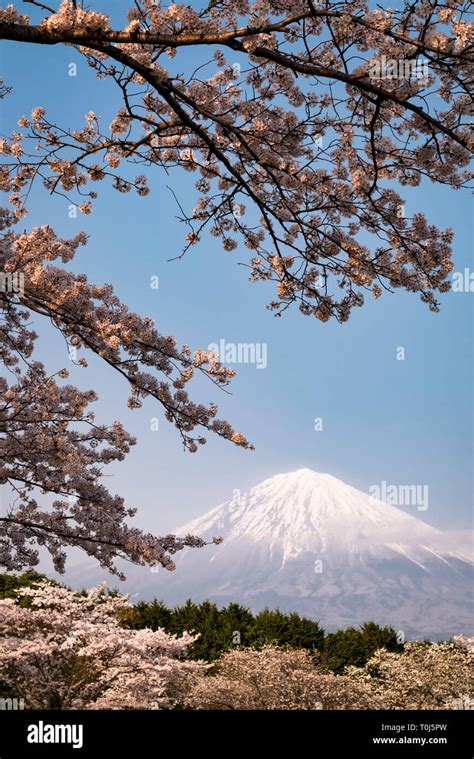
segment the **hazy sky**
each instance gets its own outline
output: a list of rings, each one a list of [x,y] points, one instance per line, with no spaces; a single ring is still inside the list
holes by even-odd
[[[257,446],[249,453],[208,435],[208,444],[193,455],[183,452],[177,431],[164,420],[160,407],[148,401],[141,410],[129,412],[126,407],[128,389],[114,373],[92,359],[88,370],[70,367],[61,337],[46,328],[42,342],[46,364],[53,370],[68,365],[73,383],[98,389],[100,401],[94,405],[99,420],[110,422],[119,417],[139,441],[127,459],[110,470],[109,489],[125,496],[130,505],[139,506],[138,523],[158,532],[166,531],[232,497],[233,489],[244,490],[272,475],[304,467],[331,474],[365,491],[376,483],[428,485],[429,509],[420,514],[410,505],[405,509],[437,526],[452,528],[470,527],[473,482],[472,293],[452,293],[442,296],[442,313],[432,314],[416,295],[396,292],[353,312],[348,324],[322,323],[291,310],[278,320],[265,307],[273,288],[248,282],[245,268],[237,265],[248,258],[245,247],[228,254],[220,249],[219,242],[207,236],[181,261],[167,262],[180,253],[185,230],[175,218],[178,210],[167,185],[172,186],[185,206],[192,208],[191,189],[197,176],[177,173],[167,177],[157,169],[150,174],[152,193],[146,198],[116,193],[105,182],[96,186],[101,194],[90,217],[69,218],[66,200],[49,196],[38,184],[23,226],[50,224],[66,238],[86,229],[91,239],[72,265],[75,271],[86,272],[91,281],[113,283],[118,295],[139,313],[155,318],[158,330],[194,347],[205,347],[218,341],[266,344],[269,366],[240,365],[229,397],[209,383],[195,382],[194,399],[219,402],[220,416],[227,418]],[[1,133],[12,131],[18,118],[40,104],[47,108],[49,119],[76,128],[90,109],[110,122],[118,101],[112,85],[98,82],[84,61],[69,48],[3,45],[2,71],[13,92],[2,104]],[[460,193],[427,183],[418,189],[405,191],[407,214],[422,210],[439,226],[455,229],[455,272],[472,265],[472,201],[467,191]],[[68,63],[78,63],[78,76],[68,77]],[[150,289],[150,277],[159,276],[159,290]],[[151,431],[151,418],[159,417],[159,431]],[[405,361],[396,360],[399,346],[405,347]],[[316,417],[322,418],[323,431],[314,430]],[[113,5],[126,8],[129,3],[118,1]]]

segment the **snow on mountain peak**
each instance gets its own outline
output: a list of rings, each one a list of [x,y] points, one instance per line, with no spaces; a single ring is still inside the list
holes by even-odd
[[[473,565],[469,530],[453,533],[437,530],[412,514],[378,500],[330,475],[305,468],[271,477],[244,493],[234,489],[234,497],[179,529],[178,534],[195,534],[211,542],[214,535],[225,538],[221,545],[208,545],[201,550],[185,549],[176,556],[177,571],[171,575],[166,572],[150,573],[143,567],[133,569],[127,566],[128,590],[150,598],[157,597],[172,605],[190,598],[196,601],[209,599],[221,604],[240,602],[256,611],[266,606],[299,613],[318,619],[327,630],[356,625],[372,619],[410,635],[448,637],[456,633],[472,634],[473,609],[470,605]],[[84,573],[81,569],[77,586],[84,587]]]
[[[283,553],[283,561],[307,551],[334,559],[376,550],[377,546],[393,546],[403,544],[423,543],[432,544],[441,532],[404,511],[382,502],[346,484],[329,474],[319,473],[306,468],[273,476],[241,495],[237,495],[232,499],[179,529],[180,535],[190,532],[208,538],[218,534],[223,536],[227,545],[241,541],[279,546]]]
[[[376,499],[330,475],[305,468],[271,477],[244,493],[234,489],[234,497],[178,530],[179,534],[192,533],[210,541],[214,535],[224,537],[222,545],[205,547],[202,551],[185,550],[177,560],[176,577],[160,586],[160,593],[174,602],[190,597],[197,599],[208,598],[223,603],[237,600],[256,610],[266,605],[308,614],[330,627],[359,624],[370,619],[416,634],[451,634],[472,629],[472,616],[466,599],[472,579],[472,555],[467,538],[436,529],[409,512]]]

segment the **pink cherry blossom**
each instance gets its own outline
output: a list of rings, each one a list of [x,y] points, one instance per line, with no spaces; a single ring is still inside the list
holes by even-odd
[[[354,0],[322,6],[301,0],[224,0],[194,8],[179,2],[165,7],[151,0],[131,2],[124,29],[114,28],[109,17],[99,10],[64,0],[55,11],[40,3],[44,17],[35,25],[13,3],[0,13],[3,37],[20,42],[74,45],[101,80],[112,80],[118,87],[116,116],[107,125],[97,113],[86,114],[85,124],[75,129],[53,125],[42,108],[35,108],[29,125],[21,119],[21,133],[12,134],[1,144],[7,167],[0,183],[10,194],[18,219],[24,214],[23,201],[39,172],[48,191],[81,195],[81,209],[88,214],[96,193],[83,200],[88,184],[109,179],[117,192],[147,194],[159,168],[168,173],[178,167],[195,176],[199,197],[195,208],[185,212],[184,253],[198,245],[205,229],[221,240],[225,251],[234,252],[240,239],[253,254],[248,262],[251,281],[274,280],[277,294],[268,306],[279,315],[295,302],[302,313],[321,319],[347,320],[353,307],[362,306],[366,292],[376,297],[400,287],[418,293],[433,311],[439,308],[438,296],[450,288],[452,232],[435,227],[420,212],[402,213],[404,187],[417,187],[427,179],[459,189],[469,181],[470,135],[473,24],[469,18],[469,0],[453,0],[436,8],[420,0],[398,9],[371,8],[367,0]],[[116,172],[128,160],[145,166],[147,174],[131,179]],[[169,72],[169,57],[179,60],[178,75]],[[397,76],[387,75],[386,61],[396,62]],[[296,264],[290,269],[284,262],[290,255]],[[194,58],[185,53],[192,46]],[[256,213],[244,213],[250,205]]]
[[[143,629],[135,630],[124,628],[120,622],[129,607],[127,597],[109,594],[105,584],[81,594],[75,593],[64,587],[41,581],[36,587],[23,588],[16,599],[0,600],[0,669],[3,681],[25,699],[26,708],[33,709],[161,709],[173,706],[183,682],[193,675],[207,670],[208,664],[185,659],[186,650],[197,637],[185,633],[179,638],[158,630]],[[30,606],[22,606],[17,602],[27,594],[31,599]]]

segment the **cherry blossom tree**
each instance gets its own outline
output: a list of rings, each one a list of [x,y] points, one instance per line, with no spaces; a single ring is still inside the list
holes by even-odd
[[[69,375],[65,368],[51,375],[33,355],[37,334],[27,326],[32,313],[48,318],[74,348],[84,347],[99,357],[128,381],[131,391],[129,406],[137,409],[145,397],[152,397],[164,407],[166,418],[178,428],[186,449],[193,451],[206,440],[202,435],[193,438],[192,431],[199,426],[244,447],[250,447],[243,434],[236,433],[228,422],[216,420],[217,406],[196,404],[190,400],[185,386],[197,371],[223,388],[235,372],[220,365],[212,353],[177,347],[175,340],[156,331],[153,321],[133,313],[114,295],[112,287],[89,284],[85,276],[73,274],[49,262],[71,260],[85,236],[80,234],[70,241],[60,240],[48,225],[17,236],[9,229],[3,239],[4,270],[13,276],[20,271],[25,281],[23,292],[1,291],[0,354],[7,375],[0,378],[0,484],[9,485],[16,498],[5,515],[0,514],[0,563],[13,570],[38,563],[38,545],[47,547],[59,572],[64,570],[67,546],[80,547],[116,574],[115,557],[123,557],[136,563],[175,568],[170,556],[185,546],[203,546],[206,542],[196,537],[154,536],[129,526],[126,519],[135,513],[120,496],[111,494],[101,482],[105,465],[123,459],[135,441],[117,420],[112,426],[98,424],[88,407],[97,397],[93,391],[85,392],[62,382]],[[0,220],[7,229],[13,220],[7,210]],[[52,503],[39,502],[41,493],[51,495]],[[87,368],[84,356],[76,362]]]
[[[228,710],[249,709],[263,710],[366,709],[449,709],[472,708],[474,659],[472,639],[456,635],[452,642],[434,643],[424,642],[406,643],[403,653],[394,653],[381,649],[362,667],[348,667],[342,676],[325,671],[317,652],[267,645],[260,649],[237,648],[224,654],[212,665],[187,659],[186,651],[196,638],[187,632],[178,638],[161,630],[122,628],[123,619],[130,609],[127,597],[108,591],[105,584],[81,593],[43,580],[16,590],[16,598],[0,599],[0,680],[13,696],[23,698],[27,708],[80,709],[147,709],[180,708]]]
[[[465,648],[472,653],[474,653],[474,637],[465,636],[464,634],[453,635],[452,642],[457,645]]]
[[[324,672],[314,655],[305,650],[279,648],[271,645],[267,645],[258,650],[249,648],[232,650],[224,654],[217,662],[217,674],[209,675],[203,672],[193,675],[190,679],[190,687],[183,700],[186,706],[196,709],[232,710],[236,709],[273,710],[355,709],[374,708],[370,690],[363,681],[355,683],[345,676]]]
[[[470,89],[473,55],[473,25],[467,21],[468,0],[416,0],[397,9],[372,9],[362,0],[329,3],[323,0],[209,0],[199,10],[182,4],[143,0],[129,2],[127,18],[117,22],[101,11],[99,0],[87,5],[71,0],[54,3],[20,0],[0,8],[0,37],[23,44],[72,46],[98,79],[112,82],[117,88],[117,113],[108,125],[92,110],[76,125],[53,123],[40,103],[0,140],[0,189],[8,194],[10,206],[1,212],[3,278],[24,278],[18,293],[2,289],[1,351],[7,377],[0,379],[3,400],[0,407],[0,482],[10,486],[18,499],[0,519],[0,563],[12,569],[36,563],[38,544],[50,550],[56,569],[63,570],[67,546],[79,546],[115,572],[115,557],[174,568],[171,555],[185,545],[203,545],[196,536],[158,538],[127,526],[133,509],[102,485],[103,466],[124,457],[134,441],[117,421],[111,426],[98,424],[88,407],[96,395],[62,383],[67,371],[51,373],[32,356],[36,337],[29,323],[32,314],[49,320],[68,341],[97,355],[131,385],[130,405],[137,408],[147,396],[162,404],[167,419],[176,425],[187,450],[196,451],[206,429],[247,449],[251,444],[227,422],[216,419],[217,406],[194,403],[185,387],[196,373],[225,388],[233,372],[222,367],[212,353],[177,346],[175,339],[161,335],[150,320],[130,312],[108,285],[97,286],[55,264],[69,262],[86,236],[62,241],[48,225],[18,235],[13,225],[25,216],[32,184],[39,180],[48,192],[62,194],[85,214],[91,214],[100,181],[123,193],[148,194],[155,176],[179,169],[194,175],[198,198],[194,209],[179,206],[186,233],[181,256],[194,247],[207,229],[231,253],[241,241],[251,254],[246,264],[252,281],[274,281],[277,293],[269,306],[278,316],[295,302],[304,314],[344,321],[369,291],[377,299],[384,289],[404,288],[418,293],[433,311],[439,309],[437,295],[449,289],[452,231],[436,229],[421,213],[406,214],[403,190],[429,180],[458,189],[468,184]],[[50,493],[54,502],[39,506],[39,495]]]
[[[0,360],[6,372],[0,379],[0,485],[7,486],[16,498],[0,516],[0,564],[11,570],[38,564],[38,546],[47,548],[57,571],[64,572],[67,547],[79,547],[99,561],[100,565],[123,578],[113,561],[118,558],[173,570],[172,555],[186,546],[201,547],[207,544],[197,536],[156,536],[129,526],[127,521],[136,511],[102,485],[105,465],[122,460],[135,442],[118,420],[110,426],[97,423],[89,405],[97,399],[97,393],[61,383],[69,376],[64,368],[52,374],[33,356],[38,335],[29,327],[32,314],[49,320],[65,339],[70,358],[82,347],[99,357],[129,383],[131,393],[127,403],[132,409],[141,407],[143,398],[151,397],[163,406],[166,419],[177,427],[185,449],[194,453],[206,440],[202,433],[195,434],[196,427],[207,430],[244,448],[252,448],[243,434],[236,432],[228,422],[216,418],[217,406],[194,403],[185,388],[196,372],[223,389],[236,372],[221,365],[213,352],[178,347],[175,338],[158,333],[152,319],[133,314],[115,295],[110,285],[99,286],[89,283],[85,275],[75,275],[50,262],[68,263],[87,239],[82,232],[71,240],[61,240],[48,225],[18,235],[12,230],[22,214],[4,207],[0,212],[1,247],[0,328]],[[87,369],[85,356],[73,362]],[[8,95],[8,87],[0,86],[0,97]],[[40,496],[51,495],[50,504]]]
[[[472,648],[472,640],[457,635],[452,642],[432,643],[421,642],[407,643],[402,653],[392,653],[382,649],[376,652],[363,668],[350,667],[346,670],[348,675],[355,683],[368,685],[377,700],[388,709],[453,709],[457,703],[474,697],[474,652]]]
[[[448,709],[469,708],[474,701],[473,688],[474,655],[468,641],[458,637],[454,643],[407,643],[402,654],[379,649],[364,667],[349,666],[343,675],[325,672],[316,656],[306,651],[266,646],[260,650],[238,649],[226,653],[217,661],[217,674],[198,673],[189,679],[189,685],[183,701],[188,707],[198,709]]]
[[[186,649],[196,638],[186,633],[179,638],[158,630],[128,630],[120,626],[120,615],[129,605],[126,597],[109,593],[105,585],[77,594],[64,587],[44,581],[34,587],[22,588],[17,599],[0,600],[0,676],[18,697],[24,698],[27,709],[158,709],[171,707],[180,691],[182,681],[193,673],[205,671],[209,665],[184,659]],[[24,596],[29,596],[30,604],[24,607],[17,602]]]
[[[35,0],[24,0],[0,10],[1,37],[22,43],[45,45],[71,44],[85,59],[98,78],[115,82],[120,105],[110,126],[91,110],[76,128],[52,124],[41,106],[20,119],[19,127],[1,143],[6,160],[2,182],[21,216],[30,184],[39,176],[50,192],[79,193],[81,211],[90,213],[97,190],[87,188],[109,178],[117,192],[149,192],[146,173],[131,178],[120,169],[128,162],[147,169],[179,167],[197,176],[198,205],[181,213],[187,229],[184,252],[197,243],[206,227],[232,252],[240,239],[250,251],[249,278],[276,282],[276,297],[269,305],[278,315],[296,301],[304,314],[346,321],[352,307],[362,305],[365,290],[378,298],[384,289],[402,288],[419,293],[434,311],[438,309],[437,293],[449,290],[451,230],[439,230],[420,213],[406,214],[402,187],[419,185],[425,178],[458,189],[467,183],[470,152],[469,119],[471,109],[474,26],[468,19],[469,0],[418,0],[402,3],[400,10],[373,8],[364,0],[210,0],[198,8],[155,0],[134,0],[120,28],[100,8],[100,0],[87,4],[65,0],[54,7]],[[24,13],[29,5],[35,13],[34,22]],[[192,59],[186,54],[190,47],[196,50]]]

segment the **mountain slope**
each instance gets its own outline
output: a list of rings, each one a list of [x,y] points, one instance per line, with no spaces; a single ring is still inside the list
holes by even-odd
[[[194,533],[210,540],[217,535],[225,537],[223,544],[198,551],[189,551],[177,559],[177,571],[171,579],[163,578],[160,595],[171,602],[208,597],[222,603],[237,599],[257,610],[266,604],[300,612],[317,618],[329,628],[360,623],[369,619],[393,625],[407,634],[444,635],[473,629],[473,615],[468,603],[473,562],[468,547],[454,544],[449,535],[390,505],[382,503],[328,475],[302,469],[292,473],[276,475],[248,491],[237,501],[229,501],[181,527],[178,534]]]
[[[356,625],[371,620],[403,630],[407,638],[415,636],[445,637],[460,632],[473,634],[472,580],[473,570],[472,537],[469,531],[451,533],[438,530],[402,510],[376,500],[328,474],[319,474],[308,469],[271,477],[242,495],[240,499],[228,501],[178,529],[178,534],[192,533],[212,541],[213,536],[222,536],[225,542],[198,550],[187,549],[176,556],[177,571],[171,574],[161,569],[155,573],[145,568],[124,567],[127,577],[126,589],[148,599],[158,597],[170,604],[181,603],[189,597],[196,601],[208,598],[222,604],[237,600],[256,611],[266,606],[296,611],[319,620],[327,630]],[[82,568],[80,585],[93,584],[99,579],[95,570],[90,574]],[[68,580],[76,585],[80,583],[69,575]]]

